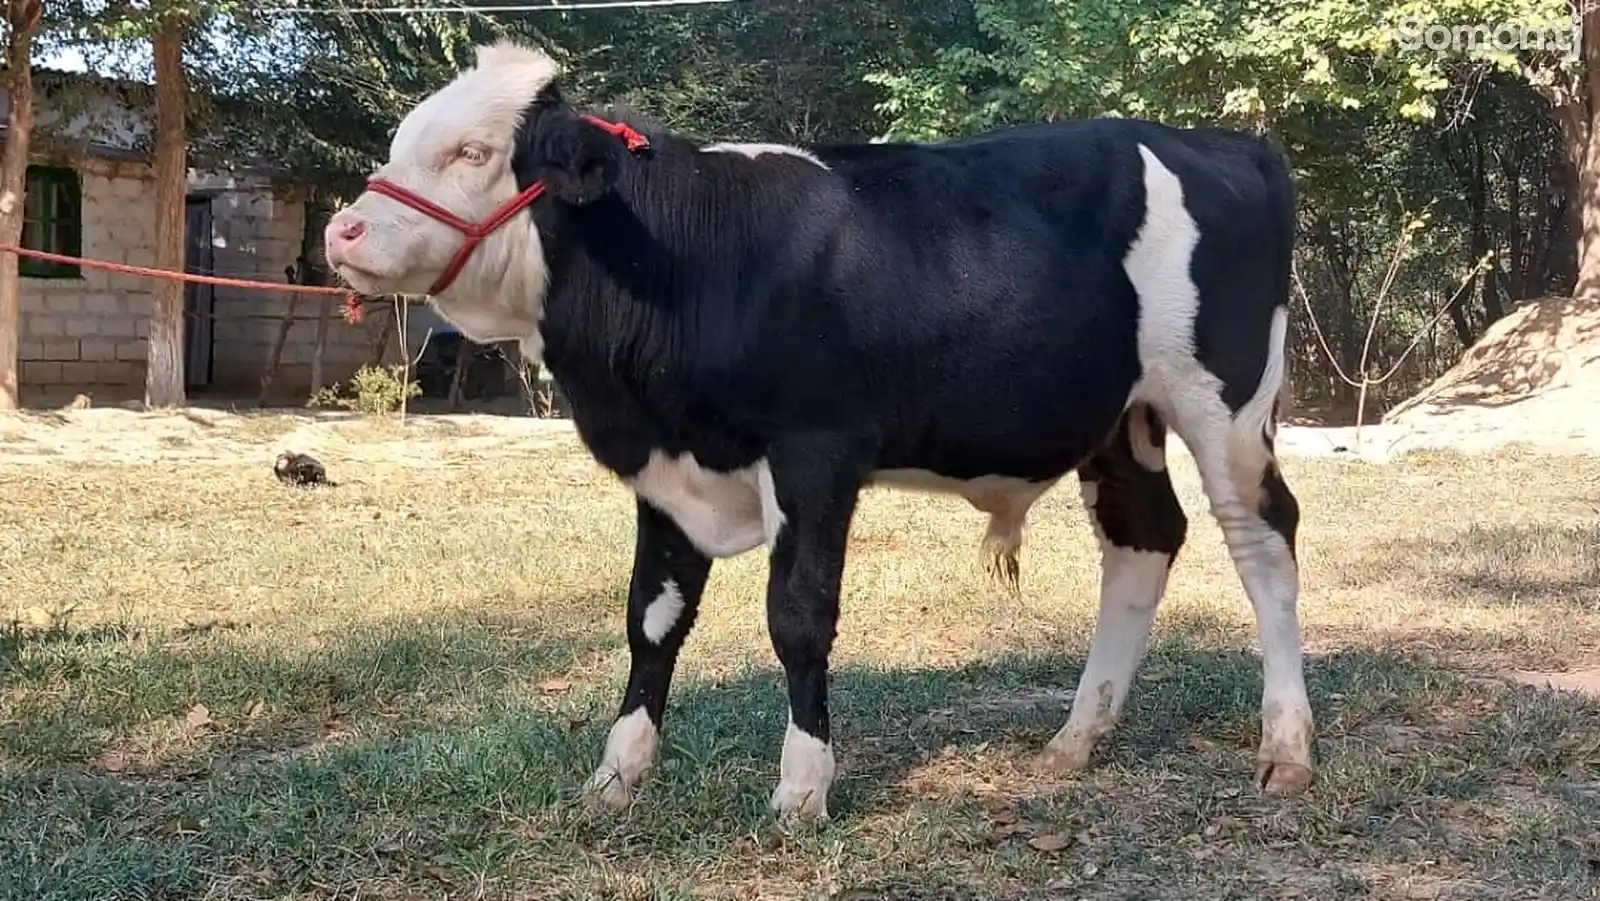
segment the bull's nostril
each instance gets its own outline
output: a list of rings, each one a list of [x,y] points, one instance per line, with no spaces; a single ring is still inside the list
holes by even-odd
[[[356,242],[365,234],[366,224],[360,220],[347,219],[342,221],[336,220],[330,222],[326,230],[326,237],[331,244],[350,244]]]

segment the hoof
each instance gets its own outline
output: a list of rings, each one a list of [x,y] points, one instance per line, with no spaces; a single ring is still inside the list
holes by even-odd
[[[1036,768],[1039,772],[1050,775],[1065,776],[1082,772],[1088,768],[1093,749],[1092,744],[1080,743],[1074,746],[1051,743],[1041,753],[1036,761]]]
[[[779,822],[787,826],[799,826],[825,823],[829,818],[826,801],[826,791],[800,786],[780,783],[770,799],[769,806],[776,814]]]
[[[632,791],[620,774],[607,768],[601,768],[595,772],[585,784],[580,800],[583,806],[592,813],[618,812],[627,808],[632,803]]]
[[[1309,789],[1315,779],[1314,771],[1310,768],[1300,764],[1285,762],[1262,761],[1258,765],[1255,781],[1257,788],[1265,793],[1275,795],[1290,795],[1299,794]]]

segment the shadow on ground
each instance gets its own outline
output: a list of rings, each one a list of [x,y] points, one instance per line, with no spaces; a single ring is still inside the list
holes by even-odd
[[[1320,897],[1361,897],[1422,866],[1459,888],[1430,897],[1508,898],[1492,886],[1582,886],[1599,864],[1600,704],[1544,691],[1474,682],[1374,651],[1346,651],[1310,658],[1307,673],[1318,722],[1321,781],[1305,798],[1260,798],[1250,786],[1262,688],[1258,656],[1202,642],[1203,622],[1164,626],[1129,702],[1127,719],[1086,775],[1049,779],[1030,772],[1032,757],[1062,723],[1082,661],[1074,656],[1006,656],[945,669],[838,667],[832,686],[841,777],[829,801],[835,821],[817,832],[774,832],[764,806],[776,775],[786,712],[778,670],[760,667],[714,682],[686,673],[674,692],[661,764],[630,812],[592,818],[574,799],[599,754],[620,687],[614,676],[626,658],[613,636],[516,634],[527,622],[405,621],[332,641],[314,654],[226,651],[219,638],[167,640],[113,631],[7,639],[1,658],[7,691],[49,696],[6,716],[0,789],[0,896],[39,898],[353,896],[357,885],[382,898],[485,893],[492,897],[806,897],[817,888],[848,898],[1039,897],[1045,888],[1100,897],[1261,897],[1293,885]],[[143,727],[129,707],[170,718],[182,706],[179,680],[204,680],[214,700],[207,729],[250,737],[202,743],[138,776],[82,761],[84,751]],[[342,741],[273,748],[271,732],[250,725],[250,705],[264,698],[301,716],[342,705],[347,733]],[[608,677],[583,679],[582,659],[605,653]],[[77,749],[78,764],[51,763],[50,741]]]

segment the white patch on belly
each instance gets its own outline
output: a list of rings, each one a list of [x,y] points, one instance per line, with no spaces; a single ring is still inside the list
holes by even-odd
[[[648,606],[643,617],[642,628],[645,635],[652,643],[659,644],[677,622],[685,607],[684,599],[677,583],[669,578],[664,583],[659,595]]]
[[[711,558],[733,557],[773,541],[786,518],[777,504],[769,466],[764,459],[747,468],[725,473],[704,469],[689,452],[674,458],[655,450],[642,470],[626,481],[635,493],[672,519],[696,548]]]
[[[960,496],[985,512],[995,512],[1018,506],[1024,511],[1058,480],[1035,482],[1010,476],[987,475],[968,480],[952,479],[921,469],[891,469],[874,471],[869,478],[870,483],[903,489]]]

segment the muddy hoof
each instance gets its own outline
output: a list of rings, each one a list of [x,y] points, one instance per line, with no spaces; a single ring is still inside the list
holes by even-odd
[[[1062,748],[1051,745],[1046,747],[1036,760],[1036,769],[1042,773],[1051,775],[1064,776],[1080,773],[1088,768],[1092,754],[1092,747]]]
[[[1310,768],[1296,763],[1264,761],[1257,765],[1256,784],[1258,789],[1268,794],[1279,795],[1291,795],[1303,793],[1312,785],[1315,779],[1314,771]]]

